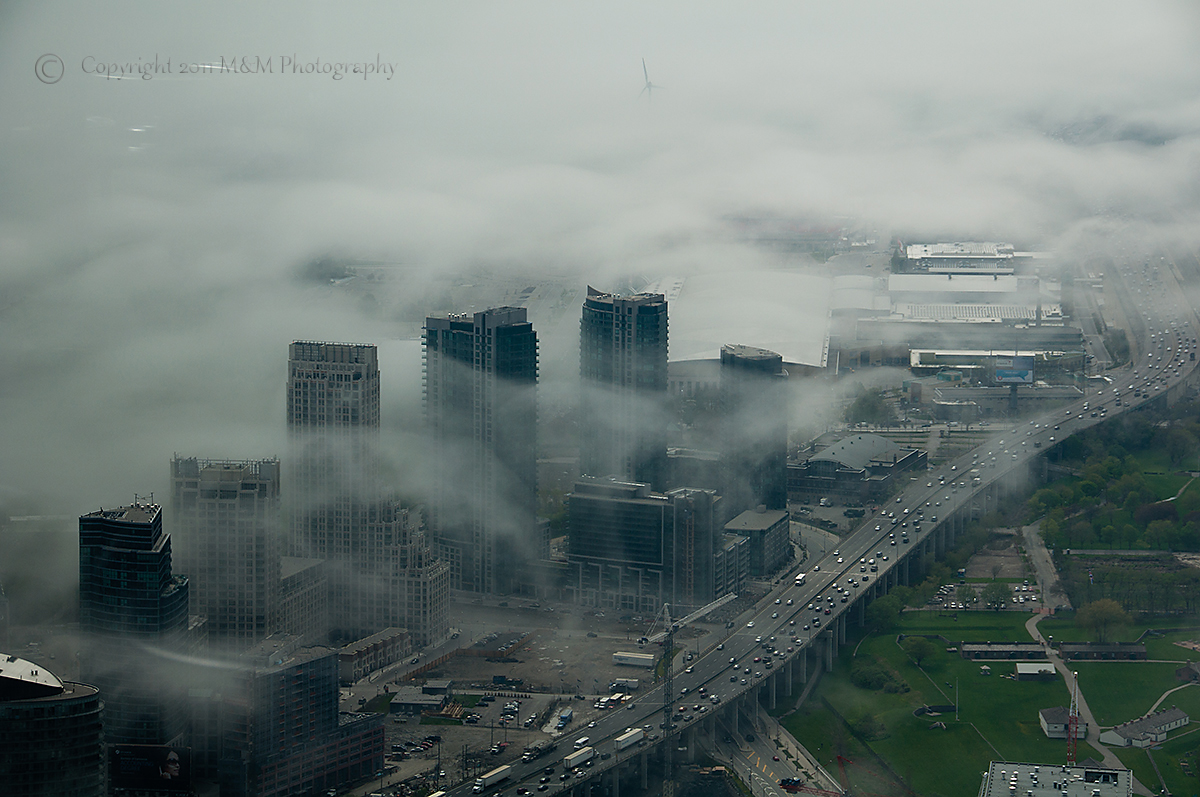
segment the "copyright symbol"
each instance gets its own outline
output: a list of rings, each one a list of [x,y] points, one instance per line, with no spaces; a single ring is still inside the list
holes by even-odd
[[[45,54],[38,58],[35,64],[35,74],[38,80],[46,84],[53,84],[59,82],[65,73],[65,69],[62,61],[57,55],[51,54]]]

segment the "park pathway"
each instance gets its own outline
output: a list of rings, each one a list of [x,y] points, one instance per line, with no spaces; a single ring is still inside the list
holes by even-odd
[[[1078,692],[1078,704],[1080,715],[1087,724],[1088,732],[1086,740],[1093,748],[1102,753],[1105,766],[1115,769],[1123,769],[1127,768],[1111,750],[1099,742],[1100,729],[1082,691]],[[1074,679],[1074,674],[1066,664],[1049,645],[1036,626],[1045,615],[1039,613],[1032,616],[1025,624],[1028,632],[1033,639],[1042,645],[1047,657],[1064,679],[1069,689]],[[1147,797],[1155,794],[1134,777],[1133,784],[1135,793]]]

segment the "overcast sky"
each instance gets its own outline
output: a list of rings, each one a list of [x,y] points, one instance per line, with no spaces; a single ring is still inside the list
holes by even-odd
[[[386,423],[399,441],[419,416],[419,349],[392,341],[402,334],[336,292],[303,285],[292,277],[298,264],[324,251],[382,257],[431,276],[475,268],[587,275],[682,274],[758,262],[745,244],[724,241],[721,219],[733,213],[844,219],[907,235],[1009,240],[1048,249],[1086,246],[1092,230],[1142,224],[1163,236],[1190,229],[1196,219],[1200,108],[1197,6],[1190,3],[863,3],[369,3],[66,3],[9,1],[0,15],[0,503],[36,501],[44,510],[75,514],[165,487],[171,453],[235,458],[283,455],[283,397],[287,342],[299,338],[381,342]],[[326,64],[379,64],[381,72],[333,79]],[[139,65],[158,64],[150,78],[96,74]],[[643,96],[642,58],[658,91]],[[182,69],[226,60],[236,71]]]

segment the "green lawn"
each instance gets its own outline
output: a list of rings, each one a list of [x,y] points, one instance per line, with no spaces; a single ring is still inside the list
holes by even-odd
[[[1176,495],[1179,491],[1190,479],[1189,475],[1176,473],[1168,473],[1164,474],[1144,474],[1143,477],[1147,486],[1151,489],[1158,500],[1163,500]]]
[[[1097,722],[1102,726],[1118,724],[1143,716],[1163,692],[1179,685],[1174,676],[1177,665],[1168,663],[1135,662],[1071,662],[1072,669],[1079,674],[1080,688]]]
[[[1193,661],[1200,659],[1200,652],[1174,644],[1175,642],[1189,640],[1200,640],[1200,627],[1187,630],[1168,632],[1161,636],[1153,635],[1146,635],[1141,642],[1146,646],[1149,659]]]
[[[1200,794],[1200,780],[1197,776],[1197,750],[1200,746],[1200,735],[1193,729],[1185,727],[1162,745],[1160,749],[1153,750],[1154,757],[1171,793],[1175,795],[1193,795]],[[1186,774],[1181,765],[1183,761],[1188,761],[1192,774]]]

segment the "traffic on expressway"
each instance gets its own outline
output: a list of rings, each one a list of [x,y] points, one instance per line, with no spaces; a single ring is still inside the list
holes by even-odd
[[[1139,299],[1155,303],[1157,315],[1147,326],[1149,336],[1127,366],[1107,371],[1099,381],[1105,386],[1074,402],[987,437],[977,448],[926,472],[864,520],[863,524],[822,560],[805,564],[785,579],[750,613],[744,614],[730,634],[675,676],[668,717],[664,718],[662,684],[587,725],[562,734],[553,756],[513,764],[510,776],[487,793],[557,792],[619,764],[673,733],[697,723],[702,717],[757,686],[807,647],[818,634],[832,626],[879,578],[883,578],[915,547],[982,488],[1020,467],[1064,438],[1103,421],[1107,416],[1140,406],[1188,377],[1196,365],[1197,328],[1194,315],[1177,291],[1169,291],[1156,277],[1127,268],[1121,270],[1126,279],[1144,278]],[[562,757],[588,746],[595,752],[587,764],[567,772]],[[644,739],[618,752],[615,739],[630,728],[644,730]],[[470,781],[449,793],[466,794],[473,788]]]

